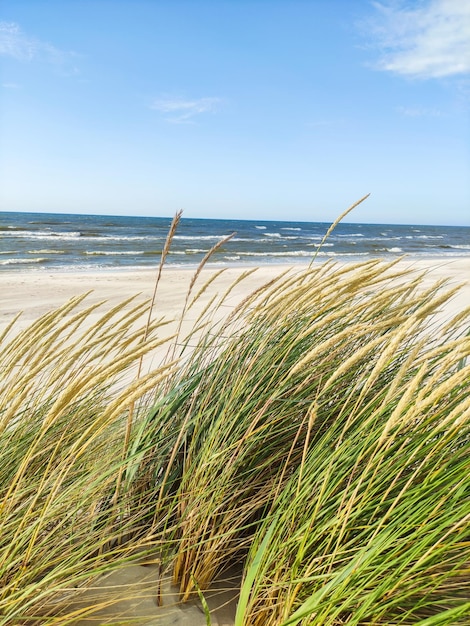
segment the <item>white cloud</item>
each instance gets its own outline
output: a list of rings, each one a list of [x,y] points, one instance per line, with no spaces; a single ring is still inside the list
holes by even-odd
[[[21,30],[17,24],[8,22],[0,22],[0,55],[12,57],[18,60],[30,60],[36,55],[37,44],[34,40],[27,38],[21,31]]]
[[[174,98],[168,97],[154,100],[150,106],[150,108],[165,114],[167,121],[175,123],[192,123],[194,117],[204,113],[212,113],[216,111],[218,106],[221,102],[220,98],[209,97],[192,100],[186,100],[179,98]]]
[[[65,66],[77,56],[75,53],[63,51],[46,42],[41,41],[33,37],[27,36],[15,22],[3,22],[0,22],[0,56],[4,56],[13,58],[19,61],[28,62],[35,60],[45,61],[60,66],[65,70]],[[69,68],[66,72],[74,74],[78,72],[76,68]]]
[[[402,106],[397,108],[398,113],[403,116],[408,117],[438,117],[442,116],[442,112],[439,110],[434,108],[420,107],[406,107]]]
[[[379,69],[415,78],[437,78],[470,73],[470,2],[466,0],[428,0],[424,2],[399,2],[391,0],[386,4],[379,2],[372,2],[376,10],[375,15],[361,25],[366,28],[367,35],[381,50],[381,57],[375,66]]]

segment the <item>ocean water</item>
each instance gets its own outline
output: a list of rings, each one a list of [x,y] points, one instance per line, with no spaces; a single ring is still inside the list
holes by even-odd
[[[251,265],[308,263],[317,253],[317,260],[332,259],[358,261],[373,257],[388,259],[405,254],[415,257],[457,257],[470,255],[470,227],[404,225],[339,224],[320,249],[320,243],[328,228],[329,223],[249,220],[188,219],[183,217],[172,244],[166,263],[176,266],[196,266],[210,249],[225,236],[235,233],[231,240],[222,246],[210,259],[212,265]],[[171,218],[24,213],[2,212],[0,216],[0,271],[23,270],[82,270],[154,268],[158,265],[170,224]]]

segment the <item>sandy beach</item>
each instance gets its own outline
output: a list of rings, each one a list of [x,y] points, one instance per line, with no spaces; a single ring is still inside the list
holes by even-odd
[[[71,297],[91,291],[88,299],[89,303],[105,300],[109,307],[133,295],[150,299],[154,289],[156,271],[111,271],[98,273],[50,272],[5,272],[0,273],[0,332],[17,313],[23,311],[17,328],[23,328],[46,312],[62,304]],[[156,566],[145,564],[136,564],[115,573],[102,585],[120,593],[125,584],[133,597],[123,597],[114,611],[118,610],[121,617],[135,617],[139,624],[157,624],[204,625],[207,619],[199,606],[179,606],[172,591],[169,587],[163,607],[157,607],[154,597]],[[444,321],[470,305],[470,257],[460,258],[428,261],[409,258],[401,261],[399,265],[427,273],[422,285],[428,285],[442,279],[447,279],[450,287],[463,283],[461,290],[440,313]],[[192,270],[165,268],[158,288],[154,312],[154,316],[174,320],[181,311],[190,282],[194,274]],[[208,597],[213,625],[233,623],[236,589],[236,583],[225,583],[221,581],[218,590]],[[287,269],[286,266],[272,265],[259,268],[238,284],[224,304],[225,310],[234,306],[254,290]],[[194,319],[215,294],[224,292],[247,268],[230,267],[218,276],[200,298],[188,317],[187,323]],[[193,293],[217,270],[205,269],[199,278]],[[109,614],[104,610],[92,620],[82,620],[79,624],[101,623],[98,619],[109,620]]]
[[[38,272],[0,271],[0,326],[5,326],[17,312],[22,312],[20,326],[24,327],[44,313],[62,304],[72,297],[91,291],[87,302],[105,301],[113,305],[133,295],[140,295],[145,298],[152,298],[157,271],[130,271],[77,272]],[[448,306],[448,313],[470,306],[470,257],[461,257],[456,259],[430,260],[408,258],[401,261],[400,266],[427,273],[423,284],[427,285],[442,279],[449,280],[449,286],[464,285]],[[154,316],[164,316],[170,319],[177,317],[184,302],[188,287],[195,271],[189,269],[175,269],[168,267],[163,271],[157,294],[154,310]],[[280,265],[260,266],[240,283],[227,300],[226,306],[234,306],[243,297],[290,267]],[[194,318],[215,293],[223,293],[231,283],[249,268],[230,267],[217,277],[202,297],[192,313]],[[194,294],[216,270],[206,268],[202,273],[193,291]]]
[[[0,323],[4,324],[20,311],[22,311],[20,326],[23,326],[73,297],[91,291],[87,301],[91,303],[105,301],[112,306],[131,296],[151,298],[153,294],[157,271],[130,271],[77,272],[0,272]],[[194,270],[165,268],[158,287],[154,310],[155,317],[164,316],[171,319],[177,316],[181,311],[190,282],[194,274]],[[239,286],[229,303],[235,304],[237,297],[242,297],[280,273],[285,267],[274,266],[260,268]],[[231,267],[218,277],[200,300],[199,309],[206,304],[213,293],[222,293],[244,270]],[[194,289],[195,294],[205,280],[215,272],[207,268],[202,273]]]

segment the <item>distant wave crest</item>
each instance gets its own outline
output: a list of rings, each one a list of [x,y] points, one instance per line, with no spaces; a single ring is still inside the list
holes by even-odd
[[[0,261],[0,265],[6,266],[9,265],[26,264],[24,265],[31,264],[44,263],[49,260],[46,258],[30,258],[32,259],[24,258],[11,258],[13,259],[8,259]]]

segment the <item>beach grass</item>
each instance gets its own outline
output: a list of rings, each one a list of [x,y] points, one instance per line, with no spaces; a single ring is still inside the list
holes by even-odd
[[[15,334],[14,325],[0,338],[0,505],[1,569],[0,624],[72,624],[113,600],[103,598],[85,607],[74,600],[102,575],[143,558],[159,564],[162,574],[169,571],[183,601],[202,599],[209,620],[204,594],[228,568],[239,569],[242,580],[234,622],[236,626],[306,624],[395,624],[428,626],[469,623],[470,615],[470,337],[470,309],[444,322],[435,316],[455,293],[441,282],[425,288],[422,275],[398,268],[399,264],[371,260],[358,265],[317,264],[284,273],[247,296],[237,307],[224,307],[233,284],[201,310],[189,332],[183,333],[183,319],[214,279],[195,289],[202,272],[196,274],[173,336],[162,321],[148,318],[150,303],[130,299],[104,314],[79,297]],[[141,364],[157,350],[163,355],[156,368],[146,370]]]
[[[165,378],[170,366],[157,368],[136,382],[132,377],[132,370],[141,356],[157,348],[163,340],[158,335],[165,327],[160,321],[150,324],[145,343],[141,342],[145,326],[138,321],[147,313],[148,303],[127,301],[102,314],[97,315],[98,305],[85,306],[81,296],[46,315],[16,335],[14,323],[2,335],[0,355],[0,496],[1,577],[0,624],[54,623],[54,613],[79,588],[104,571],[128,560],[130,551],[150,538],[140,527],[139,515],[116,489],[119,474],[126,460],[122,456],[125,419],[131,402],[138,403]],[[63,615],[57,623],[69,623]]]

